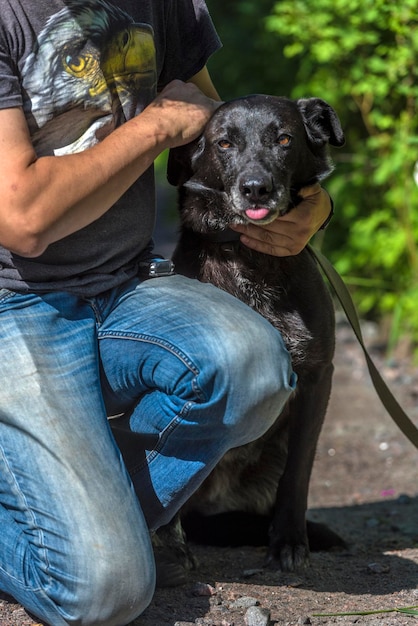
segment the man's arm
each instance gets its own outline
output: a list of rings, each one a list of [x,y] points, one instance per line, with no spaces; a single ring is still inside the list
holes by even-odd
[[[31,142],[25,118],[21,109],[0,110],[0,193],[2,200],[0,204],[0,244],[21,256],[34,257],[40,255],[50,244],[90,224],[106,212],[150,165],[162,150],[187,143],[199,135],[212,112],[219,105],[205,96],[195,85],[173,80],[143,112],[114,131],[100,143],[80,153],[62,156],[48,156],[37,158]]]
[[[208,97],[219,102],[221,99],[213,83],[206,65],[201,71],[191,78],[189,82],[193,83]]]

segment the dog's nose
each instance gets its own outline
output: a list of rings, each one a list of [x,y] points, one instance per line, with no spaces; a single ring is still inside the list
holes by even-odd
[[[252,176],[241,179],[239,186],[241,194],[250,201],[255,202],[268,198],[273,190],[273,183],[271,178],[262,176]]]

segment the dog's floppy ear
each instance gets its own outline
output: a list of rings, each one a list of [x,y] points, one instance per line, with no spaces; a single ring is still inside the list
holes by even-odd
[[[343,131],[338,117],[334,109],[326,102],[319,98],[306,98],[298,99],[296,103],[302,116],[308,137],[313,143],[321,145],[328,143],[333,146],[340,147],[344,145],[345,139]]]
[[[193,164],[198,155],[200,154],[203,149],[204,139],[202,135],[201,137],[185,145],[170,149],[167,164],[167,179],[170,184],[174,186],[180,186],[190,179],[194,173]]]

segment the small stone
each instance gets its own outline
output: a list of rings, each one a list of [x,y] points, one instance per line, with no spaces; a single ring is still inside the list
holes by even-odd
[[[260,568],[255,568],[257,569],[250,569],[244,570],[242,574],[243,578],[249,578],[253,576],[258,574],[263,573],[264,570]]]
[[[269,626],[270,622],[270,617],[271,615],[269,610],[258,606],[249,607],[245,615],[245,622],[247,626]]]
[[[401,505],[406,505],[411,503],[412,501],[411,497],[409,495],[405,494],[400,494],[398,498],[397,499],[397,503],[399,503]]]
[[[372,573],[377,574],[381,574],[388,573],[390,570],[390,566],[386,565],[376,562],[373,563],[369,563],[367,566],[367,570]]]
[[[212,596],[216,594],[217,592],[215,588],[209,584],[208,583],[204,583],[198,582],[192,587],[191,592],[192,595],[197,597],[200,596]]]
[[[256,598],[244,596],[239,598],[230,604],[230,608],[247,608],[257,606],[259,605],[259,602]]]
[[[290,578],[286,581],[286,585],[289,587],[293,588],[297,588],[301,586],[305,582],[300,578]]]
[[[366,527],[369,528],[374,528],[380,525],[380,521],[376,518],[371,518],[366,521]]]

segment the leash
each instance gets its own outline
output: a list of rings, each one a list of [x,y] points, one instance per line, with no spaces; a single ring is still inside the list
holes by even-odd
[[[400,429],[415,447],[418,448],[418,430],[399,404],[387,386],[377,369],[364,344],[360,324],[356,310],[350,294],[343,280],[328,259],[319,251],[308,245],[307,248],[322,270],[335,292],[342,306],[348,320],[363,351],[373,385],[384,407]]]

